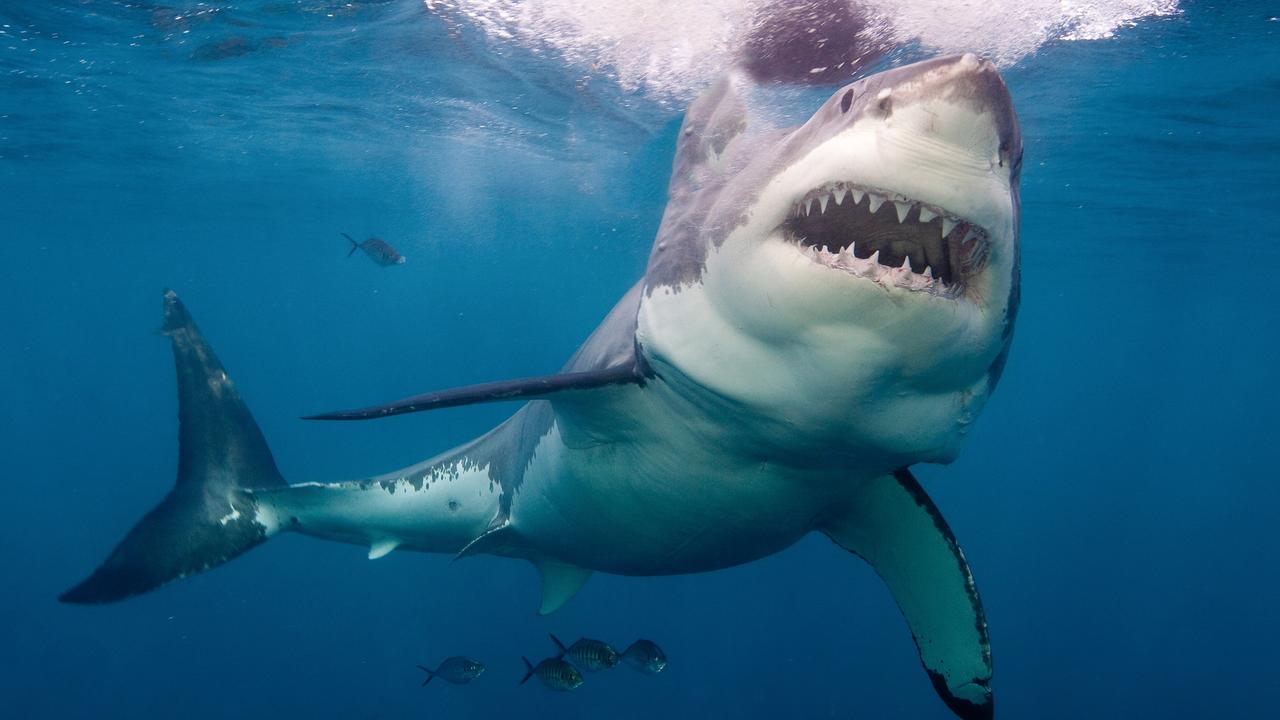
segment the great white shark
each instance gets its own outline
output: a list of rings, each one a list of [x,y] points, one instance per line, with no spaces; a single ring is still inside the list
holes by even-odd
[[[994,65],[968,53],[899,67],[841,87],[800,127],[777,128],[752,100],[752,80],[730,74],[689,107],[679,134],[666,208],[644,277],[623,297],[558,374],[444,390],[370,408],[317,416],[322,419],[371,418],[477,402],[522,399],[528,402],[496,429],[421,463],[369,479],[286,485],[253,417],[176,293],[165,292],[163,333],[171,340],[178,375],[180,452],[176,486],[129,532],[99,568],[60,598],[73,604],[117,601],[216,566],[285,531],[367,546],[372,559],[399,549],[461,555],[483,553],[529,560],[543,577],[543,614],[566,602],[595,571],[635,576],[702,572],[751,562],[818,531],[871,565],[888,586],[907,622],[932,685],[962,719],[993,717],[991,653],[983,610],[969,567],[946,521],[909,469],[919,463],[951,463],[999,379],[1010,348],[1019,296],[1019,178],[1023,144],[1009,93]]]

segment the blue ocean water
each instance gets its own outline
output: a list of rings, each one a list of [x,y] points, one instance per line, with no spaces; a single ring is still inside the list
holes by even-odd
[[[178,289],[246,397],[289,481],[337,480],[398,468],[476,435],[509,414],[510,406],[462,408],[366,424],[306,424],[298,416],[452,385],[553,371],[642,271],[660,217],[682,98],[571,68],[543,49],[488,39],[473,24],[444,22],[417,1],[229,3],[30,2],[0,4],[0,286],[3,297],[0,424],[8,501],[0,532],[0,702],[7,717],[661,717],[951,717],[931,690],[897,609],[876,575],[818,536],[752,565],[705,575],[653,578],[596,577],[558,614],[537,618],[538,577],[525,562],[398,553],[369,563],[362,549],[287,535],[227,566],[120,604],[86,608],[55,603],[172,484],[176,453],[172,355],[156,328],[162,287]],[[1046,41],[1003,68],[1023,123],[1023,305],[1008,371],[958,463],[919,470],[972,562],[991,628],[1000,717],[1268,717],[1277,691],[1278,491],[1270,461],[1276,429],[1280,305],[1272,280],[1280,221],[1280,8],[1269,2],[1184,2],[1176,13],[1118,24],[1111,38]],[[521,657],[549,654],[548,632],[593,635],[623,645],[639,635],[659,641],[672,664],[657,678],[616,670],[563,697],[520,685]],[[490,671],[469,687],[420,687],[417,668],[455,653],[484,659]],[[410,258],[389,270],[347,255],[342,233],[385,236]]]

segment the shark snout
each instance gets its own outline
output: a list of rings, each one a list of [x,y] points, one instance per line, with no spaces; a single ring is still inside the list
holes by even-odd
[[[877,109],[884,114],[892,113],[897,105],[922,104],[929,109],[930,122],[927,130],[938,139],[960,146],[993,145],[996,156],[992,158],[998,166],[1008,166],[1020,158],[1022,145],[1020,132],[1010,93],[995,64],[972,53],[966,53],[931,60],[902,68],[903,75],[885,78],[891,82],[877,91]]]
[[[1013,173],[1021,156],[1022,140],[1010,93],[995,64],[971,53],[931,59],[878,74],[841,88],[792,140],[808,150],[843,132],[871,126],[901,133],[908,143],[915,144],[922,140],[929,144],[958,150],[980,162],[990,161],[991,167],[1007,168]]]

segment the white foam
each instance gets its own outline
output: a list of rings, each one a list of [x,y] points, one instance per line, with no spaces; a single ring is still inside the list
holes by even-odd
[[[1132,25],[1144,18],[1178,13],[1178,0],[993,0],[982,2],[970,0],[874,0],[874,6],[880,8],[891,22],[898,40],[903,42],[918,41],[928,48],[944,53],[970,51],[977,52],[1006,67],[1034,52],[1044,44],[1056,40],[1096,40],[1112,37],[1118,29]]]
[[[727,67],[732,62],[735,37],[746,25],[753,2],[746,0],[704,0],[696,3],[677,0],[598,0],[592,3],[573,0],[423,0],[429,10],[458,14],[496,41],[514,41],[536,51],[552,51],[581,71],[611,73],[624,91],[645,91],[660,97],[686,95],[686,89],[701,88],[712,75],[709,70]]]
[[[611,75],[624,91],[642,91],[660,101],[688,99],[733,62],[741,40],[765,0],[597,0],[587,3],[576,0],[423,0],[429,10],[465,20],[496,42],[513,42],[537,52],[557,55],[581,73]],[[935,52],[976,51],[1008,67],[1051,40],[1101,40],[1143,18],[1177,13],[1179,0],[863,0],[880,19],[892,25],[894,37],[901,42],[917,41]]]

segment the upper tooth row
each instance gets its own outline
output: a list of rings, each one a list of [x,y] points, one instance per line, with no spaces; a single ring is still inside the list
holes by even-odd
[[[801,207],[796,210],[798,215],[802,209],[805,216],[811,215],[816,203],[820,213],[825,213],[828,204],[833,201],[835,205],[842,205],[846,195],[851,196],[855,205],[861,203],[864,195],[869,197],[869,210],[874,215],[886,201],[892,202],[895,207],[897,216],[900,223],[904,222],[910,210],[914,204],[908,201],[889,200],[885,197],[876,193],[853,188],[842,187],[801,202]],[[942,214],[941,232],[944,239],[955,228],[959,221]],[[919,222],[927,223],[938,217],[938,214],[926,207],[919,206]]]

